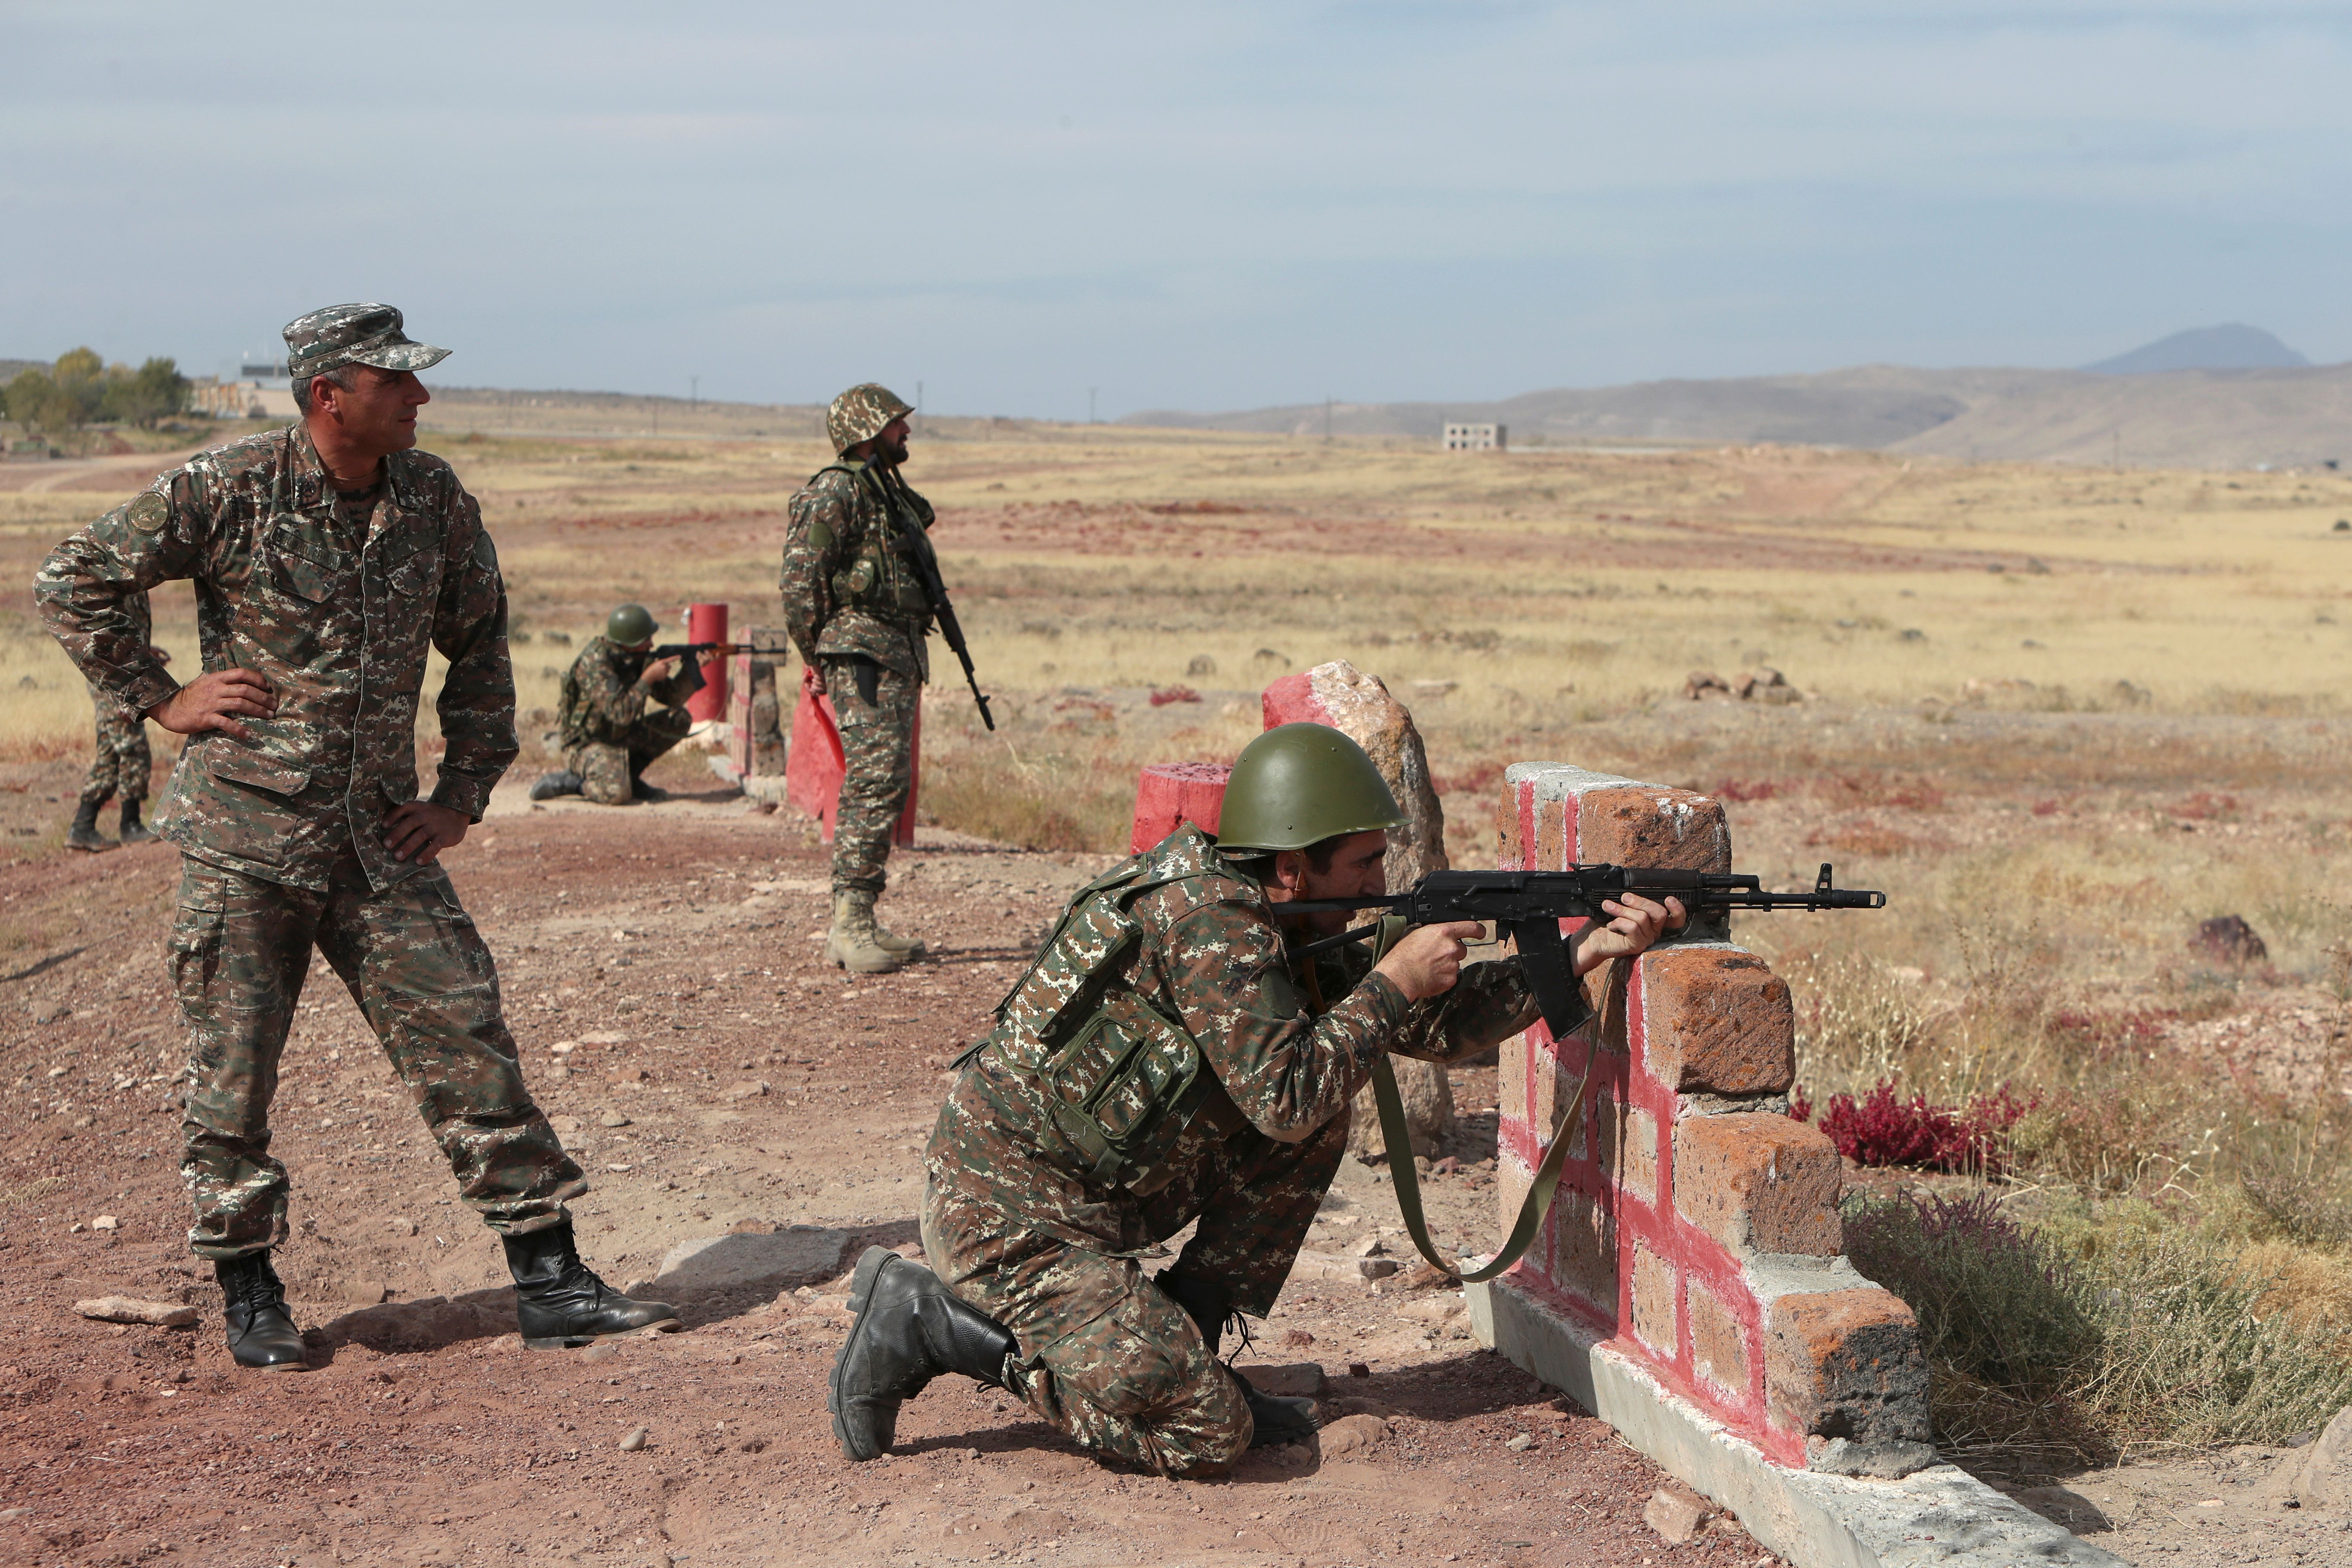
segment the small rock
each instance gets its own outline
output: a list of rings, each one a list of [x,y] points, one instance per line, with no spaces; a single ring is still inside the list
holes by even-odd
[[[735,1082],[723,1091],[722,1098],[731,1100],[740,1100],[768,1096],[772,1091],[771,1085],[764,1079]]]
[[[1375,1235],[1354,1246],[1353,1255],[1360,1258],[1385,1256],[1388,1251],[1387,1244]]]
[[[1360,1362],[1350,1362],[1348,1367],[1348,1374],[1352,1378],[1367,1378],[1371,1374],[1368,1364]]]
[[[1671,1544],[1685,1543],[1698,1531],[1709,1510],[1706,1501],[1681,1485],[1670,1483],[1656,1489],[1643,1510],[1643,1521]]]
[[[176,1328],[194,1325],[200,1316],[195,1307],[116,1296],[77,1301],[73,1309],[79,1316],[97,1321]]]
[[[14,1507],[0,1510],[0,1521],[11,1521],[30,1516],[34,1510],[28,1507]]]
[[[2352,1509],[2352,1406],[2347,1406],[2329,1421],[2316,1440],[2291,1451],[2263,1488],[2263,1496],[2300,1508],[2326,1509]]]
[[[599,1125],[607,1129],[625,1128],[633,1124],[632,1119],[615,1110],[607,1110],[599,1118]]]
[[[560,1115],[550,1118],[550,1124],[559,1134],[573,1134],[581,1131],[582,1124],[578,1118],[568,1115]]]
[[[1307,1348],[1316,1342],[1315,1336],[1309,1331],[1297,1329],[1290,1329],[1284,1331],[1278,1342],[1283,1348],[1293,1349]]]
[[[341,1287],[341,1295],[345,1301],[363,1305],[377,1305],[388,1299],[389,1291],[382,1282],[372,1280],[355,1280],[347,1282]]]
[[[29,1011],[32,1021],[37,1024],[47,1024],[55,1022],[69,1015],[71,1011],[69,1005],[60,1000],[38,1000],[30,1005]]]
[[[414,1219],[395,1216],[387,1219],[386,1224],[388,1229],[396,1236],[414,1237],[418,1233],[418,1226]]]
[[[1314,1397],[1323,1392],[1326,1383],[1325,1372],[1318,1363],[1302,1363],[1249,1366],[1242,1372],[1252,1387],[1263,1394],[1282,1397]]]
[[[643,1068],[628,1068],[615,1070],[608,1074],[608,1081],[617,1085],[632,1085],[645,1082],[649,1075]]]
[[[1535,1439],[1530,1434],[1520,1433],[1507,1441],[1504,1446],[1510,1451],[1522,1453],[1535,1447]]]
[[[634,1428],[621,1439],[618,1445],[620,1451],[629,1453],[640,1452],[649,1444],[649,1428],[641,1426]]]
[[[613,1360],[620,1354],[617,1347],[608,1342],[593,1344],[582,1352],[580,1359],[585,1362],[596,1363]]]
[[[1324,1456],[1330,1457],[1366,1448],[1377,1443],[1389,1433],[1388,1422],[1369,1413],[1345,1416],[1322,1427],[1318,1435],[1319,1449]]]
[[[2189,944],[2194,951],[2214,962],[2246,965],[2268,961],[2266,943],[2241,916],[2233,914],[2202,921]]]
[[[1368,1257],[1357,1259],[1357,1268],[1361,1277],[1370,1279],[1384,1279],[1397,1274],[1402,1267],[1399,1261],[1393,1258]]]
[[[94,1217],[89,1224],[94,1231],[116,1231],[120,1229],[120,1222],[119,1217],[111,1215],[100,1215]]]

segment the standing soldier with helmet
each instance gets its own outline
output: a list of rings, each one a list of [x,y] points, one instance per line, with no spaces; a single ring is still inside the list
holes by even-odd
[[[1293,1441],[1313,1431],[1311,1406],[1260,1394],[1216,1354],[1229,1317],[1269,1313],[1345,1152],[1350,1101],[1382,1051],[1447,1063],[1487,1048],[1540,1016],[1519,962],[1462,963],[1475,921],[1414,928],[1380,957],[1350,945],[1297,960],[1291,945],[1346,931],[1344,910],[1283,913],[1288,903],[1382,894],[1387,829],[1404,820],[1374,763],[1337,729],[1298,722],[1261,734],[1234,763],[1214,839],[1190,823],[1079,890],[1027,973],[999,1005],[995,1028],[965,1057],[929,1145],[921,1235],[931,1269],[876,1247],[859,1261],[848,1301],[856,1317],[834,1366],[829,1401],[837,1442],[854,1461],[887,1451],[900,1404],[946,1372],[1003,1388],[1086,1447],[1171,1475],[1213,1473],[1248,1447]],[[1680,905],[1626,897],[1578,945],[1575,973],[1639,952],[1684,919]],[[1140,1260],[1195,1219],[1198,1229],[1171,1266],[1147,1277]]]
[[[604,634],[585,646],[562,679],[558,740],[564,752],[565,770],[542,775],[530,792],[534,801],[576,793],[591,802],[608,805],[667,799],[667,792],[643,782],[645,769],[687,737],[694,721],[683,704],[706,683],[699,663],[689,654],[650,659],[656,622],[643,605],[625,603],[610,613]]]
[[[832,873],[833,913],[825,955],[837,965],[864,974],[894,971],[925,950],[920,940],[894,935],[875,919],[892,836],[912,788],[914,725],[920,691],[929,674],[926,643],[935,614],[914,559],[936,568],[928,535],[935,512],[899,474],[908,456],[910,405],[879,384],[861,384],[836,396],[827,411],[827,431],[837,458],[812,478],[792,500],[781,586],[787,630],[803,658],[807,688],[831,699],[841,737],[845,772],[836,808]]]
[[[477,504],[441,459],[415,451],[416,412],[429,398],[415,376],[447,353],[408,339],[398,310],[361,303],[311,311],[284,329],[300,423],[200,454],[55,548],[35,580],[43,620],[87,677],[124,707],[190,738],[158,825],[185,857],[167,963],[192,1042],[182,1167],[195,1209],[191,1248],[214,1262],[238,1366],[301,1371],[306,1352],[269,1255],[287,1235],[288,1173],[268,1150],[280,1058],[316,946],[354,997],[454,1171],[459,1194],[503,1240],[526,1345],[544,1349],[678,1321],[673,1308],[613,1292],[579,1258],[566,1204],[588,1184],[525,1088],[490,954],[436,857],[462,841],[518,750],[503,581]],[[174,578],[194,583],[204,673],[180,687],[156,661],[130,600]],[[413,740],[429,649],[449,660],[436,707],[446,747],[431,798],[420,800]]]

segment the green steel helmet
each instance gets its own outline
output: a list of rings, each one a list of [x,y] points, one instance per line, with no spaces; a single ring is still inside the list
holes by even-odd
[[[1293,722],[1266,731],[1244,749],[1232,770],[1223,797],[1217,839],[1221,850],[1300,850],[1334,836],[1400,826],[1406,819],[1377,767],[1356,742],[1339,730],[1314,722]]]
[[[842,393],[832,401],[826,416],[826,430],[837,455],[880,434],[892,421],[915,412],[912,406],[879,384],[861,384]]]
[[[636,604],[624,604],[614,610],[608,617],[604,634],[607,640],[621,647],[633,647],[649,641],[656,631],[657,623],[647,608]]]

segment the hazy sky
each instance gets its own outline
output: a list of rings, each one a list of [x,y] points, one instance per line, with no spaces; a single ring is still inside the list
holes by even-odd
[[[1036,5],[446,4],[355,6],[0,0],[0,356],[46,357],[84,342],[113,359],[171,353],[193,371],[218,370],[311,305],[363,298],[399,303],[416,335],[459,351],[436,375],[448,384],[597,388],[806,402],[874,377],[940,411],[1078,417],[1155,407],[1231,408],[1291,401],[1492,397],[1548,386],[1822,369],[1870,362],[2065,365],[2104,357],[2179,328],[2246,320],[2324,363],[2352,358],[2352,14],[2340,5],[1886,3]]]

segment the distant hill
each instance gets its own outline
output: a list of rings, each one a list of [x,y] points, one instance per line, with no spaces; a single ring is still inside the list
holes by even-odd
[[[1756,442],[1855,447],[1952,457],[2214,468],[2298,465],[2352,458],[2352,364],[2295,368],[2112,373],[2016,369],[1926,370],[1872,365],[1811,375],[1646,383],[1597,389],[1556,389],[1491,402],[1333,405],[1328,416],[1333,433],[1435,440],[1445,420],[1503,421],[1512,446]],[[1318,436],[1326,429],[1326,405],[1315,403],[1206,416],[1160,410],[1130,416],[1121,423]]]
[[[2303,368],[2311,363],[2268,331],[2241,322],[2180,331],[2118,356],[2083,367],[2092,373],[2114,375],[2153,374],[2186,370],[2236,370]]]

